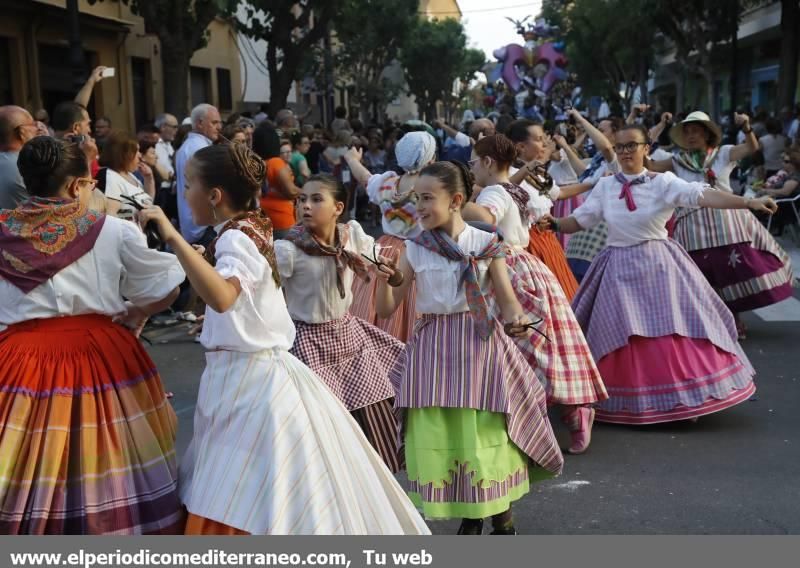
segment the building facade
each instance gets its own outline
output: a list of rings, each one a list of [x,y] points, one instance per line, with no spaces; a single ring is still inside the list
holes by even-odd
[[[132,13],[129,4],[118,0],[106,0],[90,5],[87,0],[79,0],[80,30],[87,72],[99,65],[116,68],[115,76],[104,80],[96,86],[90,107],[92,117],[106,116],[111,120],[114,128],[131,131],[164,110],[164,85],[158,37],[146,33],[143,19]],[[4,16],[0,21],[0,104],[16,104],[32,110],[44,108],[50,112],[59,102],[72,99],[76,93],[75,78],[67,62],[69,53],[66,0],[0,0],[0,11]],[[190,75],[185,78],[190,85],[188,107],[203,101],[218,106],[224,115],[239,109],[242,104],[242,78],[235,32],[220,18],[209,25],[208,46],[196,52],[191,61]]]

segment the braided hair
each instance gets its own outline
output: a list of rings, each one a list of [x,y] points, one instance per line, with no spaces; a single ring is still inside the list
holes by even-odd
[[[35,137],[26,143],[20,151],[17,164],[27,190],[31,195],[39,197],[52,197],[56,195],[70,177],[85,177],[89,175],[88,159],[77,143],[70,143],[47,136]]]
[[[451,196],[460,193],[465,196],[462,207],[471,199],[473,183],[472,174],[465,164],[454,160],[436,162],[424,167],[420,172],[420,176],[430,176],[439,180]]]
[[[250,211],[258,209],[261,190],[266,176],[266,168],[263,160],[245,145],[241,144],[226,144],[206,147],[195,153],[192,160],[202,184],[207,188],[219,187],[227,194],[233,207],[240,211]]]

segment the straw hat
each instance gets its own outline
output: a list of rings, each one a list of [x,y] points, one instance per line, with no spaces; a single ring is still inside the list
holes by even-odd
[[[687,148],[684,137],[684,125],[688,123],[698,123],[703,125],[713,134],[713,138],[710,142],[711,147],[715,147],[720,145],[722,141],[722,132],[720,127],[715,123],[711,119],[707,114],[701,111],[694,111],[687,116],[683,121],[675,125],[671,128],[669,133],[670,137],[675,144],[682,148]]]

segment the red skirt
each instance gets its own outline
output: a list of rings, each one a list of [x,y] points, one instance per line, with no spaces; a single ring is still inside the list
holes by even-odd
[[[177,419],[167,400],[155,365],[136,338],[128,331],[101,314],[28,321],[11,326],[0,335],[0,470],[0,534],[179,534],[183,529],[183,512],[178,499],[175,443]]]
[[[374,277],[370,283],[360,278],[355,278],[352,288],[353,296],[353,302],[350,308],[350,314],[375,326],[405,343],[413,332],[417,316],[415,306],[416,287],[414,282],[410,284],[406,297],[395,312],[389,318],[383,319],[377,316],[375,306],[375,292],[378,280]],[[382,250],[382,255],[397,260],[404,246],[404,241],[394,236],[384,235],[379,238],[377,243],[382,246],[391,248]]]

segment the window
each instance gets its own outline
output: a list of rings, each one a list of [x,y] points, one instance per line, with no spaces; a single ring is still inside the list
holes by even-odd
[[[137,128],[141,126],[152,119],[152,115],[150,101],[150,97],[148,92],[149,88],[152,84],[150,69],[150,60],[136,57],[131,57],[131,64],[134,117]]]
[[[192,107],[196,106],[199,104],[212,102],[210,79],[210,70],[205,68],[191,67],[190,70],[191,95]]]
[[[233,100],[230,69],[218,68],[216,70],[219,108],[222,110],[232,110],[233,106],[232,100]]]

